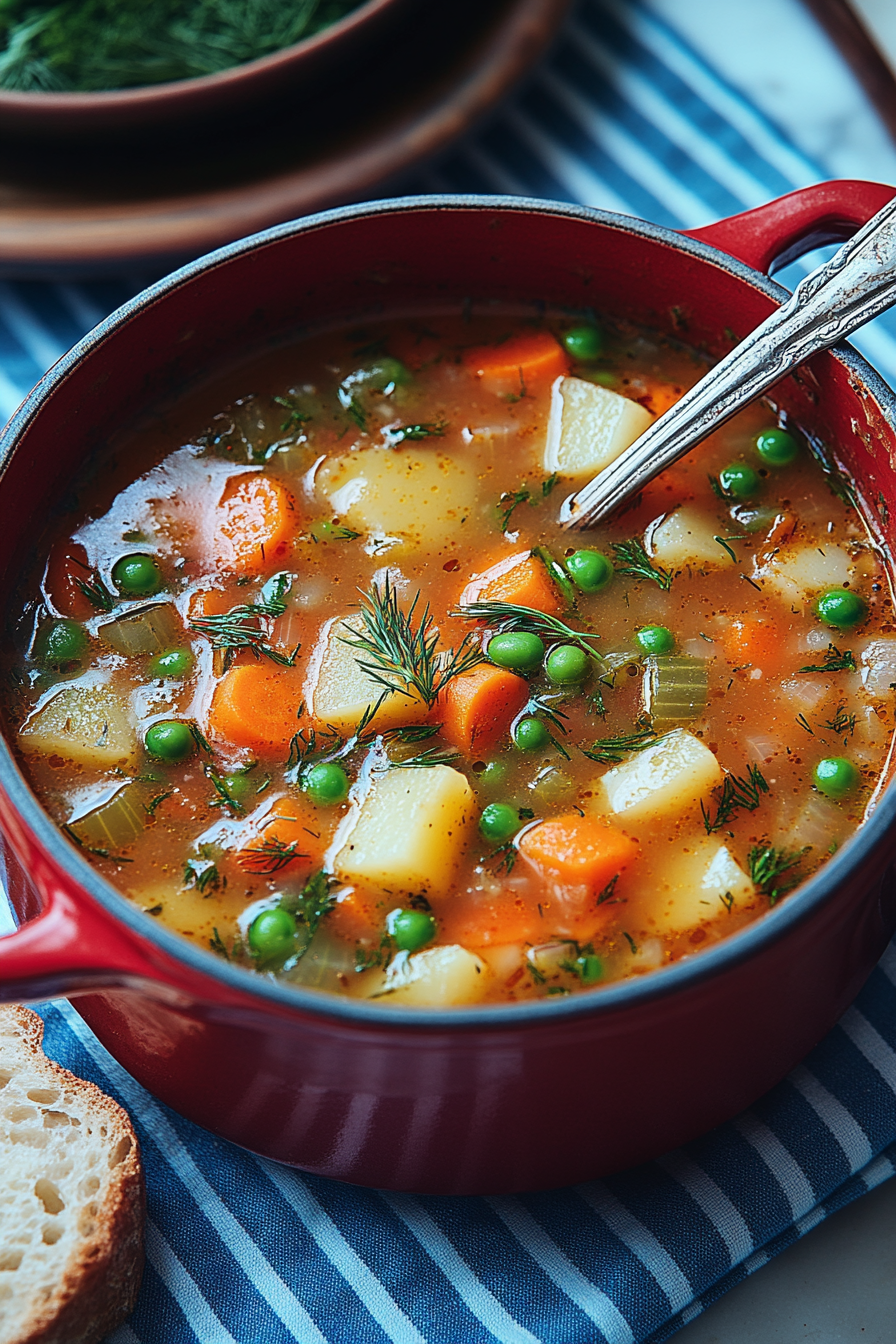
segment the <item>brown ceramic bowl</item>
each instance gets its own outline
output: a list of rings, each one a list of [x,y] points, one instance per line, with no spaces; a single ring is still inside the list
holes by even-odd
[[[139,87],[93,92],[0,92],[0,134],[1,138],[74,141],[101,140],[176,133],[180,137],[194,128],[255,115],[263,106],[298,93],[305,98],[334,78],[344,82],[362,61],[375,60],[378,52],[399,23],[412,21],[424,8],[425,0],[366,0],[346,16],[315,35],[269,55],[210,75]]]

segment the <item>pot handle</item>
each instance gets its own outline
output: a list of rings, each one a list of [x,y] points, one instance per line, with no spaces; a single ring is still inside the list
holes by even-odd
[[[735,215],[698,229],[682,231],[687,237],[704,242],[725,252],[755,269],[769,274],[818,246],[847,239],[896,195],[895,187],[858,180],[834,180],[799,189],[752,210]]]

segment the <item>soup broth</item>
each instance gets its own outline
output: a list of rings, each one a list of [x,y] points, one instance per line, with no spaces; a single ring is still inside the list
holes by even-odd
[[[893,730],[896,641],[886,566],[834,461],[762,403],[748,409],[645,489],[630,508],[590,533],[566,533],[556,521],[563,498],[608,463],[704,372],[688,350],[614,324],[490,314],[406,320],[320,335],[246,367],[145,426],[77,483],[79,509],[56,522],[7,654],[6,707],[24,767],[42,804],[92,863],[146,913],[220,956],[279,980],[399,1006],[500,1002],[579,993],[695,955],[769,911],[860,827],[883,777]]]

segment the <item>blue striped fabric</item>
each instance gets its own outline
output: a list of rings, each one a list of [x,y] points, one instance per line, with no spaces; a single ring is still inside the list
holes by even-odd
[[[896,947],[891,947],[855,1005],[803,1065],[745,1115],[677,1153],[608,1180],[554,1192],[495,1199],[422,1198],[359,1190],[284,1169],[234,1149],[168,1111],[139,1087],[101,1047],[69,1003],[43,1005],[49,1054],[114,1094],[131,1112],[143,1143],[149,1187],[148,1267],[138,1307],[113,1344],[381,1344],[591,1344],[665,1340],[709,1303],[837,1209],[893,1175],[896,1158]],[[712,70],[649,6],[626,0],[580,0],[554,50],[523,88],[477,134],[401,184],[409,192],[468,190],[545,196],[636,214],[676,227],[693,227],[829,175]],[[140,286],[142,276],[90,284],[0,284],[0,410],[9,413],[50,362],[95,321]],[[855,342],[890,381],[896,381],[896,319],[885,315]],[[818,260],[809,257],[783,274],[792,283]]]

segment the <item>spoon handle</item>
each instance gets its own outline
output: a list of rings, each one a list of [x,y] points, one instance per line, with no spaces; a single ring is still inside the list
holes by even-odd
[[[798,365],[818,351],[834,345],[896,302],[896,201],[895,197],[826,263],[804,278],[789,299],[714,367],[612,463],[562,505],[561,521],[567,529],[579,530],[594,526],[666,468]]]

